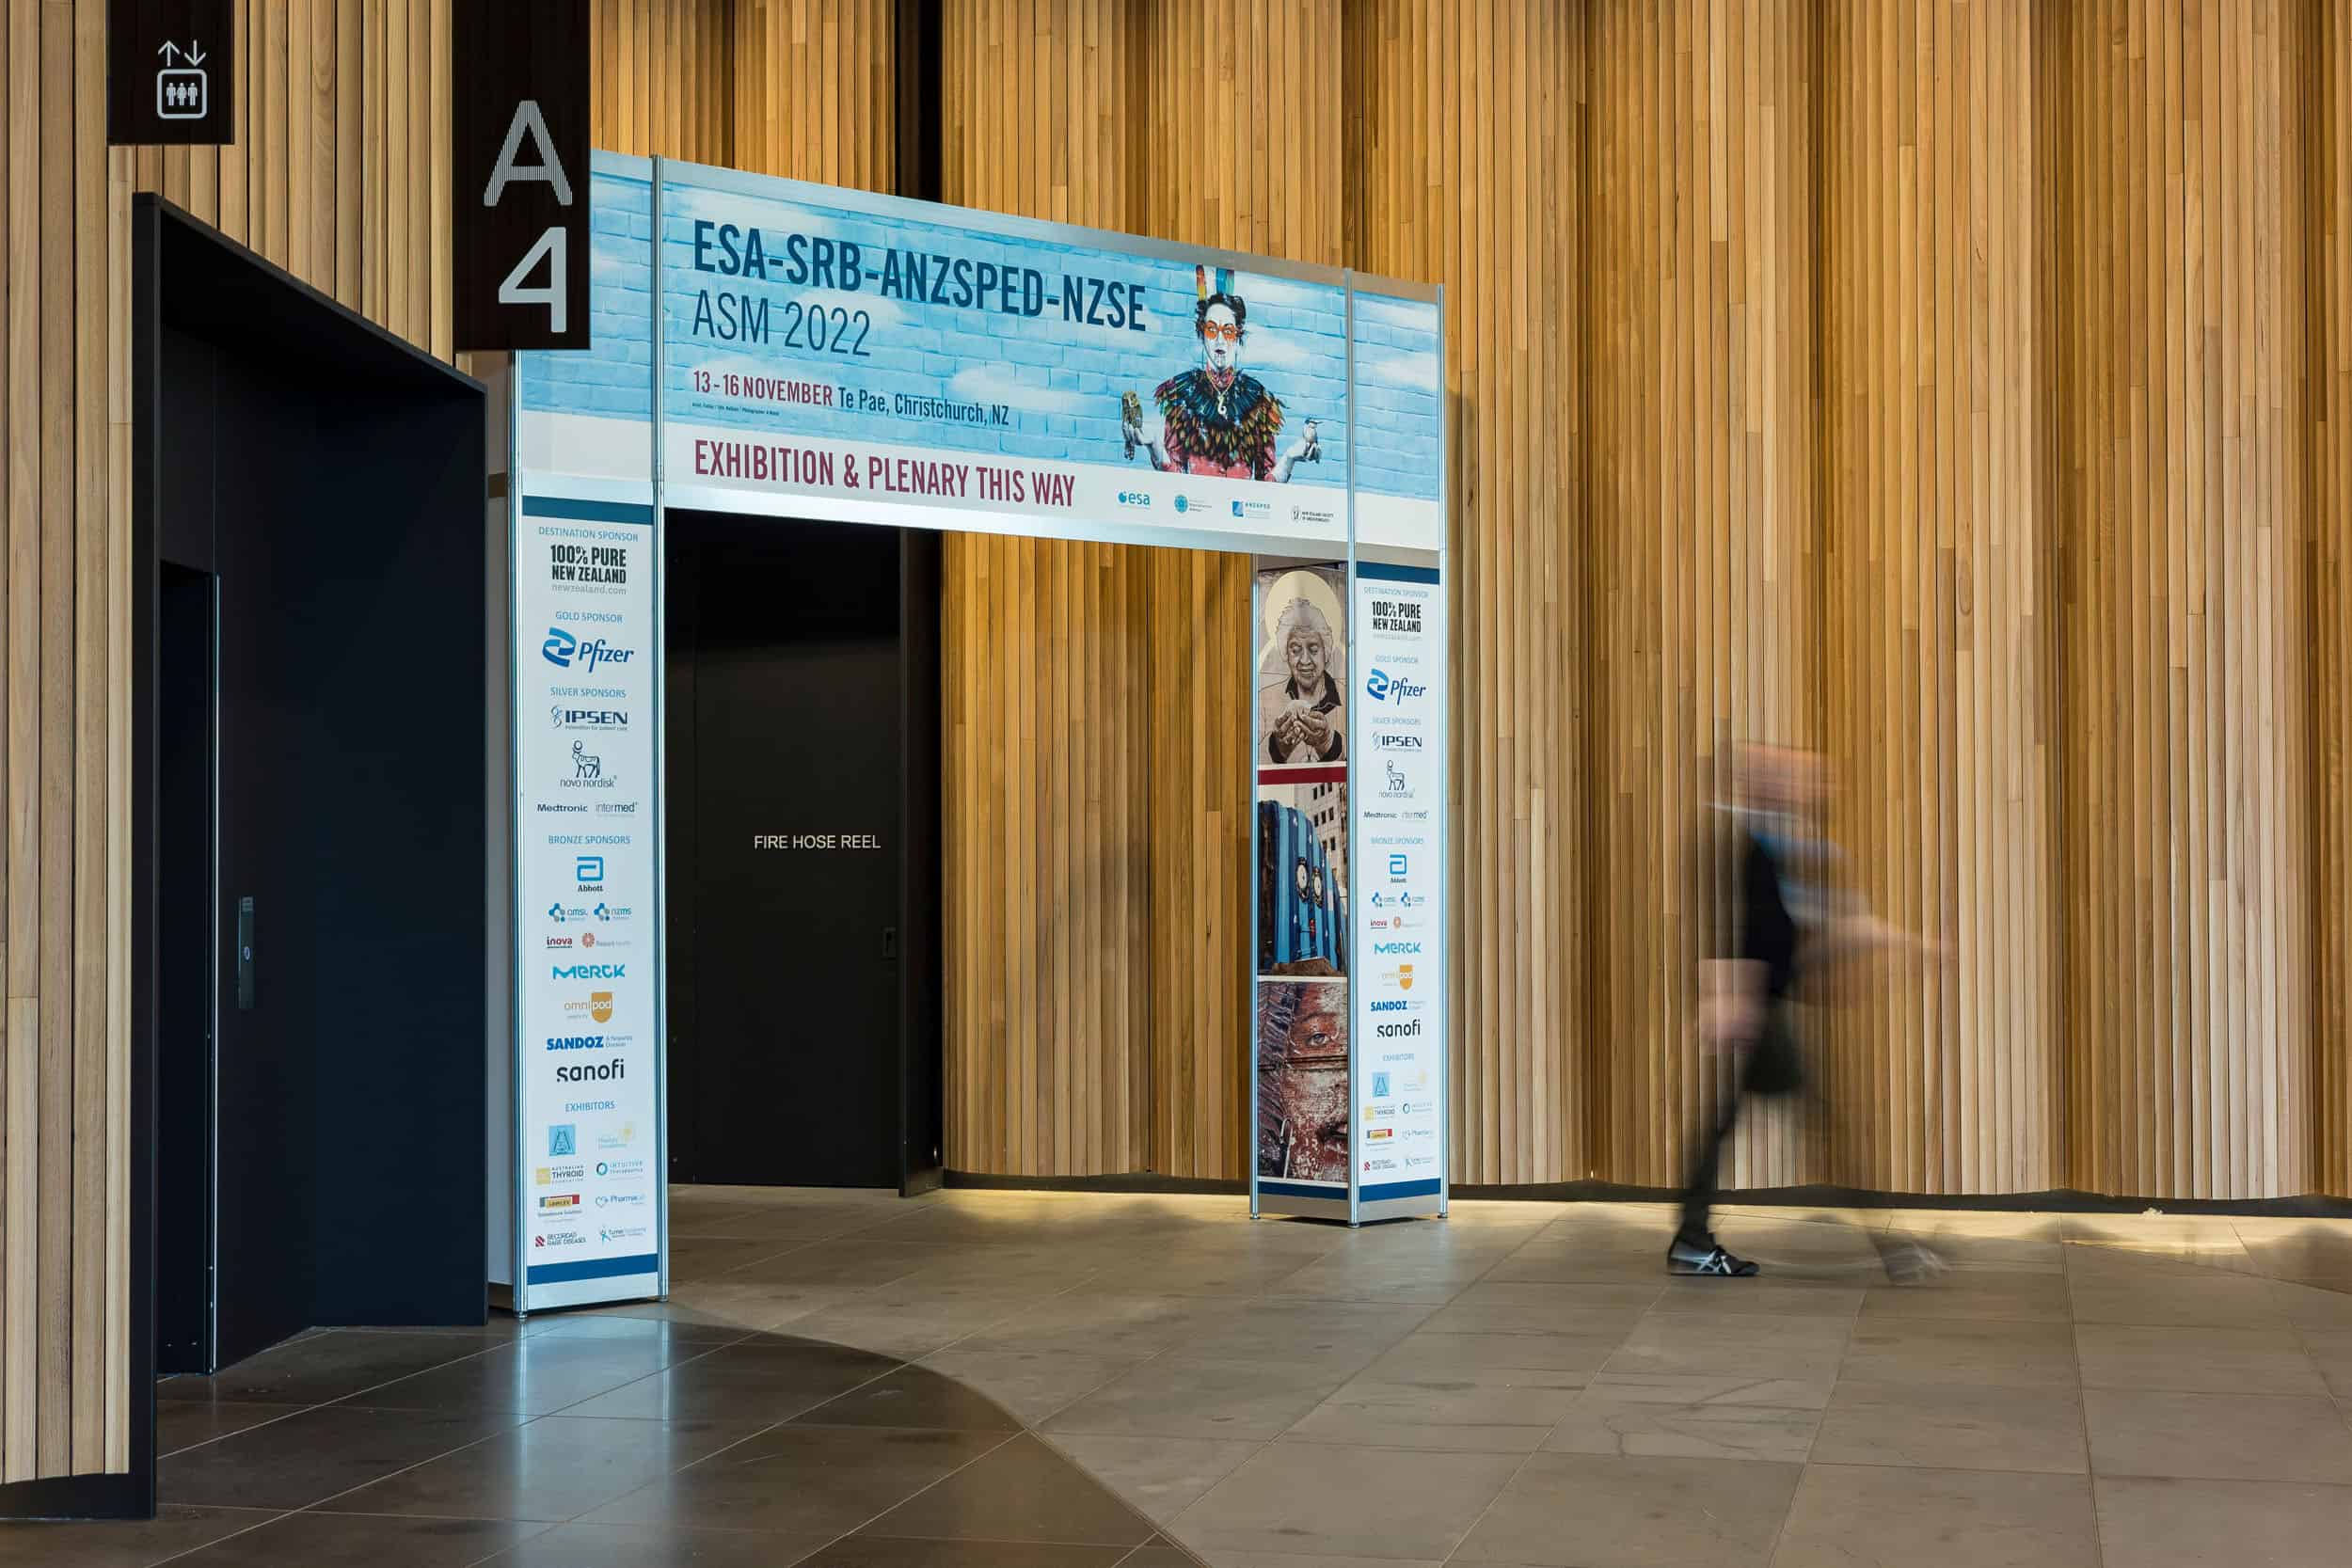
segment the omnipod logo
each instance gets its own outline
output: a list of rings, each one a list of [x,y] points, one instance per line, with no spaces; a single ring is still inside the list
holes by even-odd
[[[542,650],[544,659],[557,667],[592,673],[601,664],[625,665],[633,658],[635,651],[610,643],[599,638],[583,641],[559,627],[550,627]]]

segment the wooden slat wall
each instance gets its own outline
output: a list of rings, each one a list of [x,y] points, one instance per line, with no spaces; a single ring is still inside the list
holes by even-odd
[[[1893,0],[1826,12],[1823,173],[1823,742],[1846,783],[1839,828],[1874,908],[1895,924],[1951,941],[1949,963],[1886,967],[1830,1022],[1831,1100],[1844,1110],[1835,1178],[1881,1190],[2001,1193],[2051,1187],[2058,1100],[2052,970],[2050,679],[2046,519],[2036,469],[2042,388],[2035,375],[2037,209],[2034,194],[2034,50],[2028,0]]]
[[[725,0],[591,0],[592,124],[596,148],[637,156],[660,156],[734,166],[739,152],[738,67],[741,7]]]
[[[2054,215],[2053,348],[2042,366],[2056,411],[2054,495],[2060,563],[2061,905],[2068,1185],[2157,1196],[2252,1196],[2304,1191],[2310,1182],[2307,904],[2296,895],[2310,863],[2302,755],[2309,650],[2301,632],[2305,466],[2290,451],[2305,355],[2299,160],[2305,64],[2283,57],[2302,6],[2105,0],[2042,18]]]
[[[892,0],[733,0],[730,6],[709,6],[706,9],[734,13],[727,53],[733,62],[733,166],[757,172],[885,193],[897,188],[894,83],[897,49]],[[714,81],[723,76],[727,59],[714,61]],[[668,0],[672,6],[691,6],[695,0]]]
[[[1587,152],[1586,18],[1573,8],[1389,0],[1347,7],[1348,259],[1388,276],[1446,281],[1454,563],[1454,751],[1456,961],[1452,1145],[1456,1180],[1552,1181],[1582,1178],[1593,1168],[1583,1044],[1588,909],[1578,880],[1586,857],[1584,685],[1586,621],[1584,316],[1581,187]]]
[[[2305,182],[2309,319],[2306,446],[2310,475],[2307,536],[2312,741],[2307,789],[2315,831],[2306,888],[2314,927],[2312,1030],[2318,1149],[2314,1183],[2331,1193],[2352,1193],[2352,15],[2343,6],[2321,6],[2310,33]]]
[[[1813,109],[1819,33],[1812,8],[1769,0],[1595,7],[1588,24],[1589,159],[1584,260],[1588,590],[1586,856],[1576,889],[1592,914],[1585,1064],[1593,1084],[1594,1160],[1599,1174],[1654,1184],[1677,1180],[1689,1132],[1715,1115],[1729,1064],[1693,1049],[1692,974],[1725,909],[1706,830],[1717,769],[1738,737],[1814,740],[1815,556]],[[1795,1129],[1775,1116],[1740,1142],[1727,1180],[1754,1183],[1794,1177]],[[1498,858],[1463,868],[1470,879],[1518,875]],[[1497,583],[1464,578],[1464,597],[1497,592]]]
[[[1248,687],[1205,677],[1250,644],[1248,561],[1216,553],[1118,549],[951,536],[947,542],[948,990],[948,1165],[985,1173],[1072,1175],[1143,1170],[1182,1177],[1232,1177],[1243,1169],[1248,1026],[1241,982],[1248,907]],[[1339,6],[1145,5],[1127,0],[1046,0],[1033,7],[951,4],[945,17],[943,133],[946,198],[963,204],[1335,264],[1340,261],[1340,142]]]

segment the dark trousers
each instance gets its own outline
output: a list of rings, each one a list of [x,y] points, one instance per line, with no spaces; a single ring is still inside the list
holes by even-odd
[[[1698,1243],[1710,1238],[1710,1205],[1718,1187],[1723,1150],[1736,1128],[1746,1100],[1751,1096],[1779,1098],[1802,1091],[1806,1086],[1801,1053],[1790,1028],[1786,1004],[1774,1003],[1767,1014],[1763,1035],[1744,1054],[1733,1092],[1724,1098],[1713,1128],[1702,1128],[1693,1141],[1691,1170],[1683,1191],[1679,1238]]]

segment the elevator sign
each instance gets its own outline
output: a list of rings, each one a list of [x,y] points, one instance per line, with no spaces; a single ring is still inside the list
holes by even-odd
[[[230,0],[108,0],[107,139],[111,145],[224,145],[234,140],[234,14]]]
[[[587,0],[459,0],[453,16],[454,302],[455,346],[460,350],[583,349],[590,347],[589,71]]]

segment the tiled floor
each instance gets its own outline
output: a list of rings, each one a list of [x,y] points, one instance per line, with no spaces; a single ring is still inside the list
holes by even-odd
[[[151,1527],[0,1531],[0,1563],[143,1564],[868,1565],[872,1568],[1211,1564],[1217,1568],[1379,1568],[1460,1562],[1535,1568],[2294,1568],[2352,1560],[2352,1225],[2324,1221],[1746,1210],[1721,1216],[1724,1239],[1772,1266],[1759,1280],[1668,1280],[1661,1274],[1666,1214],[1643,1206],[1462,1204],[1451,1220],[1360,1230],[1248,1218],[1236,1199],[950,1193],[910,1203],[864,1195],[703,1189],[674,1196],[678,1286],[671,1303],[501,1323],[485,1334],[337,1333],[298,1341],[203,1386],[167,1386],[165,1519]],[[1927,1240],[1954,1267],[1931,1284],[1888,1286],[1864,1227]]]

